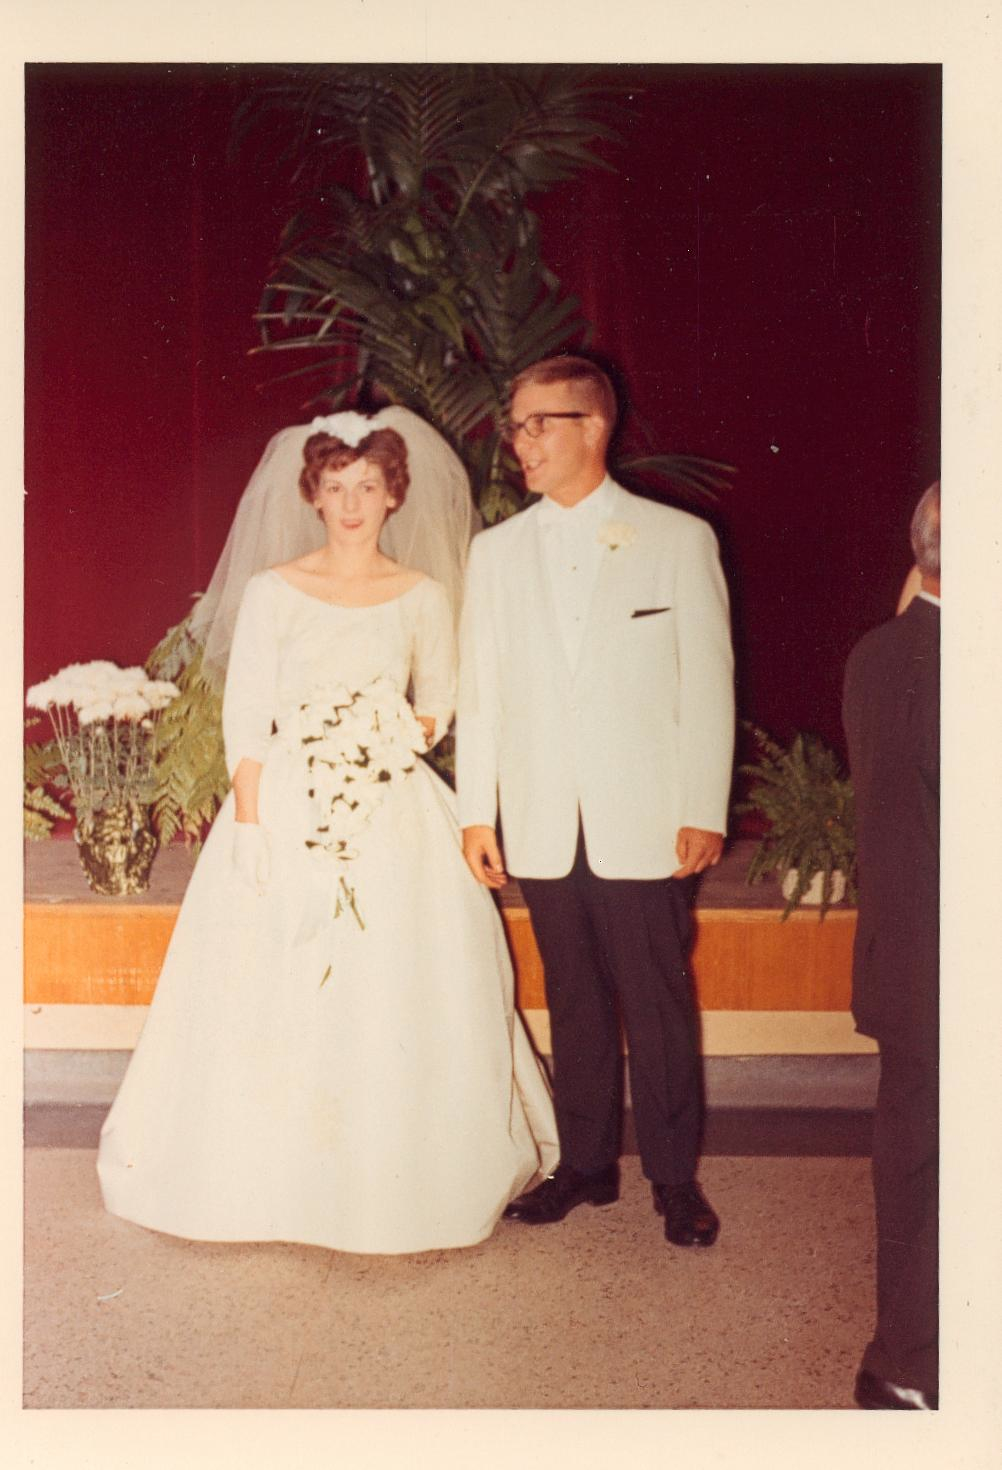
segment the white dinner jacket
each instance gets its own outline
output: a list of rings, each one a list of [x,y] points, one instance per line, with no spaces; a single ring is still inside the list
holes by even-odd
[[[569,667],[559,633],[535,506],[476,536],[471,546],[460,636],[460,673],[457,712],[457,792],[461,825],[495,825],[500,818],[507,870],[516,876],[548,878],[565,876],[573,864],[580,811],[590,867],[604,878],[664,878],[677,868],[676,839],[682,825],[725,833],[734,741],[733,665],[726,589],[712,529],[694,515],[647,501],[614,484],[614,508],[602,535],[620,543],[605,546],[577,665]]]

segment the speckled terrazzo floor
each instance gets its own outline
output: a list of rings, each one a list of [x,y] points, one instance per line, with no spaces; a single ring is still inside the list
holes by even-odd
[[[850,1408],[853,1378],[870,1326],[873,1284],[872,1213],[868,1160],[861,1157],[707,1157],[701,1179],[724,1221],[720,1241],[710,1252],[681,1251],[665,1244],[635,1157],[625,1158],[623,1199],[610,1209],[579,1208],[557,1226],[534,1229],[503,1223],[490,1241],[469,1250],[404,1257],[353,1257],[295,1245],[223,1245],[186,1242],[151,1233],[106,1215],[100,1202],[93,1150],[32,1147],[26,1154],[24,1405],[28,1408],[515,1408]]]

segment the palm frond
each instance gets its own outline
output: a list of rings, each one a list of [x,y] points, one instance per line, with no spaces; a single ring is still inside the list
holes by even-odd
[[[719,491],[729,488],[731,476],[738,472],[735,467],[716,461],[683,454],[661,454],[657,455],[635,456],[617,460],[615,470],[616,476],[628,483],[632,480],[657,487],[666,485],[669,489],[686,497],[714,501],[719,498]]]
[[[610,166],[601,155],[617,142],[611,104],[627,105],[616,73],[586,65],[336,65],[275,68],[274,82],[261,93],[260,116],[291,147],[301,203],[282,236],[281,251],[256,313],[261,351],[302,357],[303,365],[280,374],[317,384],[311,403],[401,403],[437,423],[471,472],[479,509],[489,522],[510,513],[525,501],[518,469],[495,442],[484,460],[476,446],[497,435],[511,378],[532,362],[585,344],[590,330],[577,302],[546,265],[531,197],[586,169]],[[645,488],[668,488],[676,496],[705,502],[727,485],[731,467],[691,456],[650,454],[616,466]],[[239,118],[244,137],[257,124],[250,107]]]

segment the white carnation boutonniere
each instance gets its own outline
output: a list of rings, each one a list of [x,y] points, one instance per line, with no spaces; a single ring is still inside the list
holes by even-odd
[[[635,541],[637,533],[636,529],[631,523],[610,521],[603,524],[599,531],[598,539],[601,544],[608,547],[613,551],[630,546]]]

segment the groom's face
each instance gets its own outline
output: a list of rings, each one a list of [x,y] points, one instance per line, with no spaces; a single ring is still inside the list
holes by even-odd
[[[561,500],[578,495],[582,488],[592,489],[604,472],[601,420],[589,412],[589,405],[573,383],[558,382],[550,384],[527,384],[516,393],[511,403],[511,419],[522,423],[533,415],[544,415],[542,433],[533,439],[524,430],[516,436],[513,447],[522,469],[528,491]],[[546,414],[584,413],[582,418],[545,418]]]

